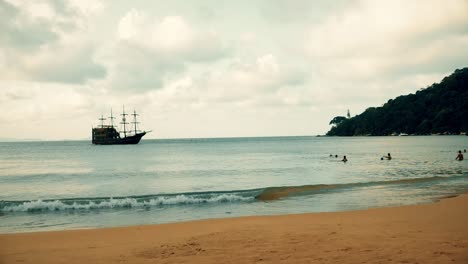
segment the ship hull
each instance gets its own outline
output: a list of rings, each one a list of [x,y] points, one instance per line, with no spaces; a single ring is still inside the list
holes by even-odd
[[[147,133],[145,132],[141,133],[138,133],[132,136],[130,136],[122,138],[98,138],[100,139],[95,138],[92,143],[96,145],[121,145],[134,144],[138,144],[143,136]]]

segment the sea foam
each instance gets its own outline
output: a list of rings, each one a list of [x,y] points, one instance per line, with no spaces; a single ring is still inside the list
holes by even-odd
[[[244,196],[239,194],[229,193],[220,193],[222,194],[202,195],[187,195],[183,194],[167,196],[157,196],[150,198],[147,197],[143,198],[134,197],[112,198],[77,199],[75,200],[70,199],[56,200],[38,200],[20,201],[0,202],[0,210],[3,212],[27,212],[50,211],[81,210],[106,209],[119,208],[134,208],[171,206],[191,204],[216,203],[239,202],[246,202],[254,200],[254,196]]]

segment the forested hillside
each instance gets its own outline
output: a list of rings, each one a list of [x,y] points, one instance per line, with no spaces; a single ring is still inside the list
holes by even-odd
[[[439,133],[458,134],[461,132],[468,132],[468,68],[463,68],[446,77],[439,83],[418,91],[416,93],[398,97],[390,100],[381,107],[371,107],[367,109],[361,114],[351,118],[341,117],[335,117],[330,123],[334,127],[326,134],[330,136],[381,135],[390,135],[396,133],[416,134],[421,135]]]

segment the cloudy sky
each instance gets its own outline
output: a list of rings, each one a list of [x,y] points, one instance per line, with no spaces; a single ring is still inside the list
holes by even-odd
[[[0,0],[0,138],[37,138],[46,140],[85,139],[90,137],[91,126],[97,124],[99,115],[108,116],[111,108],[116,112],[121,111],[122,105],[141,114],[142,129],[154,131],[147,138],[177,138],[298,135],[324,134],[329,128],[328,122],[335,116],[345,115],[348,108],[353,116],[372,106],[378,106],[399,95],[411,93],[428,86],[457,69],[468,66],[468,0],[352,1],[264,0],[232,1],[214,0],[194,1],[180,0],[164,1],[34,0]]]

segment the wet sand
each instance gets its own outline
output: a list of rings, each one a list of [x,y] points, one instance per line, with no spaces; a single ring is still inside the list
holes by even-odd
[[[204,263],[412,263],[468,263],[468,194],[457,197],[444,199],[436,203],[423,205],[373,209],[347,212],[234,218],[196,221],[181,223],[113,228],[48,232],[9,234],[0,235],[0,263]]]

